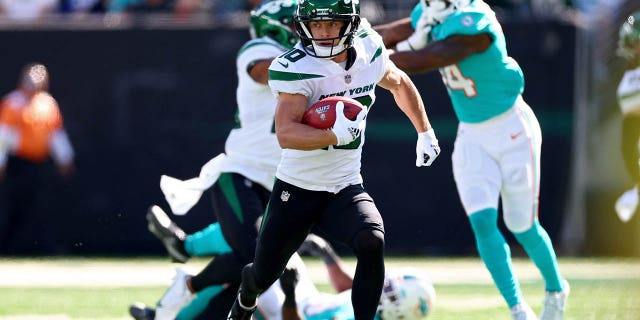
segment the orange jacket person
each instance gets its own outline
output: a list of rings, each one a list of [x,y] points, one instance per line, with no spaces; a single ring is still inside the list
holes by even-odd
[[[51,158],[55,163],[61,176],[68,176],[73,170],[74,151],[63,127],[63,120],[56,100],[48,93],[49,77],[46,67],[38,63],[25,65],[21,73],[17,89],[4,96],[0,103],[0,182],[6,189],[6,205],[7,213],[4,226],[0,225],[0,253],[3,246],[10,252],[20,253],[25,245],[35,246],[40,250],[56,243],[48,234],[54,231],[47,223],[39,223],[40,218],[47,219],[48,214],[38,206],[48,184],[47,177]],[[23,234],[29,236],[37,235],[48,238],[41,241],[35,239],[18,239]],[[26,228],[31,230],[20,230]]]
[[[9,153],[21,159],[36,163],[42,163],[48,160],[51,154],[58,167],[61,174],[68,174],[73,166],[73,150],[63,126],[62,116],[56,101],[48,92],[49,77],[46,66],[34,63],[26,66],[23,70],[18,88],[4,97],[0,104],[0,178],[4,173]]]

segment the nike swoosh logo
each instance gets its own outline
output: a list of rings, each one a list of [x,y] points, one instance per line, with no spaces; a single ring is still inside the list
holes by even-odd
[[[282,61],[277,61],[279,64],[286,68],[288,67],[289,63],[287,62],[286,64],[281,62]]]
[[[515,134],[510,134],[511,141],[512,140],[514,140],[518,138],[523,132],[521,132],[523,131],[519,132]]]

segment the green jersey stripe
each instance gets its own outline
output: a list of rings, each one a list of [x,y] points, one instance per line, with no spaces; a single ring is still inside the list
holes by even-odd
[[[269,80],[292,81],[309,79],[325,77],[323,75],[311,74],[299,73],[295,73],[279,71],[269,70]]]
[[[371,64],[372,63],[381,55],[383,51],[383,47],[381,45],[376,51],[373,56],[369,63]]]

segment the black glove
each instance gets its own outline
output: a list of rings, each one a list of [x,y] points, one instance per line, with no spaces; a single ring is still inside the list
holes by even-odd
[[[295,289],[297,284],[299,280],[299,275],[296,269],[292,268],[286,268],[280,278],[281,287],[286,296],[293,296],[295,293]]]

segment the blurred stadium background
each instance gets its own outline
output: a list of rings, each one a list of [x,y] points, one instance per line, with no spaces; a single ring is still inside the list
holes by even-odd
[[[125,0],[0,0],[0,43],[4,44],[0,60],[0,94],[13,90],[21,67],[26,63],[40,60],[50,69],[52,95],[58,99],[76,154],[77,174],[70,180],[58,180],[52,170],[48,188],[37,204],[47,215],[22,230],[10,253],[0,251],[0,319],[125,318],[127,305],[136,299],[153,305],[174,274],[161,244],[146,229],[145,212],[152,203],[169,210],[158,185],[162,173],[182,179],[194,177],[207,160],[223,151],[225,137],[232,127],[235,110],[235,54],[240,45],[249,38],[246,19],[253,1],[206,0],[131,0],[129,11],[115,5]],[[625,63],[615,55],[618,29],[626,15],[640,8],[637,0],[487,0],[496,10],[505,30],[510,54],[520,62],[526,77],[525,98],[537,113],[543,130],[541,218],[559,252],[561,267],[574,288],[567,315],[569,319],[637,319],[638,304],[640,241],[640,216],[625,224],[619,221],[612,206],[617,196],[630,185],[620,154],[620,114],[614,94]],[[386,91],[381,91],[371,116],[363,164],[364,179],[386,220],[388,265],[426,268],[434,281],[439,298],[434,319],[507,319],[504,306],[477,256],[470,227],[457,198],[450,165],[456,123],[438,73],[412,76],[423,94],[444,153],[430,169],[416,169],[413,164],[414,132]],[[416,0],[361,0],[362,15],[375,24],[406,16]],[[527,260],[512,237],[508,236],[525,295],[539,312],[543,284],[531,263]],[[213,222],[207,194],[189,214],[175,219],[189,233]],[[306,258],[321,289],[329,288],[319,261]],[[0,233],[10,228],[3,214],[6,203],[0,200]],[[38,3],[50,5],[44,13],[20,11]],[[193,265],[200,268],[207,260],[195,260]],[[7,186],[0,184],[0,197]],[[354,259],[346,257],[352,268]],[[338,245],[341,254],[349,253]]]
[[[63,181],[53,178],[44,197],[37,204],[49,214],[24,230],[11,255],[116,256],[163,255],[162,245],[146,231],[145,210],[153,203],[168,209],[158,185],[162,173],[181,179],[193,178],[207,160],[223,151],[224,140],[233,123],[235,108],[235,52],[249,37],[246,26],[251,1],[137,1],[135,8],[127,11],[108,10],[109,1],[51,0],[56,5],[43,15],[12,15],[8,9],[0,13],[0,43],[4,44],[0,61],[0,91],[6,93],[14,88],[19,70],[26,62],[39,61],[48,66],[52,79],[51,92],[58,100],[65,119],[65,125],[76,150],[77,172],[72,179]],[[539,117],[544,135],[542,166],[541,219],[562,256],[640,256],[640,216],[623,225],[612,209],[616,197],[630,186],[619,151],[620,116],[615,99],[615,89],[623,70],[623,61],[615,55],[618,27],[630,12],[639,9],[636,1],[602,1],[505,0],[488,2],[494,5],[505,30],[510,54],[520,62],[526,77],[525,97]],[[438,73],[412,76],[422,92],[442,145],[441,159],[428,169],[418,169],[413,166],[414,133],[388,93],[381,90],[370,121],[362,169],[368,189],[376,200],[387,225],[388,255],[454,256],[475,255],[474,239],[455,191],[450,162],[456,123]],[[362,15],[375,24],[406,16],[416,1],[361,0]],[[196,231],[212,221],[208,195],[186,216],[175,219],[187,232]],[[0,226],[11,229],[2,218],[0,202]]]

